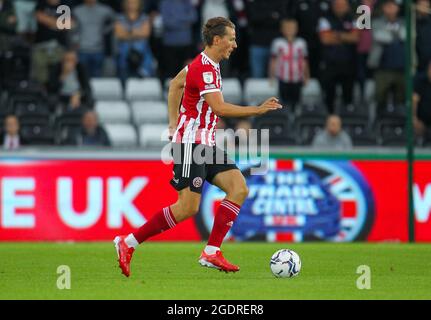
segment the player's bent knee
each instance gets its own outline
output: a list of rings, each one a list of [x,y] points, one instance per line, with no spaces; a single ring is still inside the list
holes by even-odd
[[[240,205],[247,199],[249,192],[249,190],[246,184],[243,184],[236,186],[230,194],[229,197],[237,201]]]
[[[243,184],[239,186],[237,190],[238,195],[244,199],[244,201],[247,197],[249,193],[249,190],[246,184]]]

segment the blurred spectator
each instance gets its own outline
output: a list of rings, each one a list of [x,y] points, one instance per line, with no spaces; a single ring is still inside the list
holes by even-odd
[[[73,12],[77,22],[79,38],[79,61],[87,70],[90,77],[100,77],[102,74],[103,63],[105,58],[104,47],[104,43],[105,35],[112,30],[111,25],[114,19],[114,11],[109,7],[103,4],[99,4],[97,0],[85,0],[83,4],[76,7]]]
[[[220,16],[221,17],[229,18],[230,15],[228,7],[228,1],[224,0],[204,0],[201,9],[201,25],[203,26],[207,20],[211,18]]]
[[[427,66],[429,61],[431,61],[431,43],[430,39],[431,31],[431,11],[430,0],[418,0],[416,8],[416,45],[416,50],[418,58],[418,72],[426,72]]]
[[[249,58],[251,77],[256,78],[260,78],[267,77],[268,65],[270,57],[270,47],[273,40],[280,35],[280,24],[281,18],[287,15],[288,9],[288,3],[284,0],[274,0],[270,1],[264,0],[246,0],[246,10],[249,27],[249,40],[250,44],[249,51]]]
[[[376,68],[374,76],[376,83],[376,97],[379,109],[380,110],[387,105],[389,96],[392,90],[394,104],[404,104],[404,99],[405,83],[404,78],[405,56],[405,51],[406,27],[404,21],[398,17],[399,11],[399,5],[393,0],[385,0],[382,5],[383,13],[383,17],[378,18],[373,21],[373,46],[368,59],[369,66]]]
[[[150,48],[149,41],[151,30],[150,18],[142,12],[142,2],[139,0],[124,0],[123,5],[124,13],[120,15],[115,24],[115,36],[117,40],[117,63],[118,75],[124,84],[126,79],[131,76],[146,77],[154,75],[153,62],[153,56]]]
[[[89,79],[85,67],[78,62],[78,58],[75,51],[66,51],[61,62],[51,68],[50,73],[50,79],[48,85],[49,92],[57,95],[60,99],[61,104],[66,107],[65,110],[75,110],[81,107],[92,107],[93,103],[92,94]]]
[[[413,107],[414,117],[414,122],[415,130],[418,135],[423,135],[426,128],[431,128],[431,60],[428,65],[427,70],[425,74],[420,74],[416,77],[414,85]]]
[[[106,132],[103,127],[99,125],[97,114],[93,111],[86,111],[82,117],[81,130],[75,138],[75,143],[80,146],[110,146],[111,144],[108,136]]]
[[[307,45],[304,39],[297,37],[298,27],[297,21],[293,19],[283,19],[281,23],[281,30],[283,37],[278,38],[273,41],[271,47],[270,78],[277,78],[279,85],[279,96],[283,104],[288,105],[292,110],[299,101],[302,85],[308,81],[309,77],[309,72],[307,58],[308,54]]]
[[[57,24],[57,20],[61,13],[57,13],[57,7],[63,4],[61,0],[39,0],[36,6],[35,12],[37,23],[37,31],[35,37],[35,45],[33,46],[32,59],[32,65],[31,78],[42,84],[46,84],[48,80],[49,66],[60,61],[67,41],[66,35],[68,31],[67,29],[58,29]]]
[[[342,88],[343,105],[350,105],[353,101],[353,87],[356,74],[355,66],[357,57],[356,46],[359,39],[359,33],[356,27],[356,23],[352,14],[348,0],[334,0],[332,3],[331,11],[326,17],[322,17],[319,22],[319,34],[322,45],[322,73],[321,80],[323,89],[325,92],[325,102],[329,112],[332,114],[335,108],[336,86],[339,84]]]
[[[245,2],[247,0],[234,0],[230,2],[231,21],[236,25],[236,40],[238,47],[234,52],[229,61],[231,69],[231,77],[239,77],[241,80],[246,78],[248,76],[249,62],[249,52],[248,21],[246,13]]]
[[[350,136],[342,129],[342,125],[341,118],[337,115],[330,115],[327,119],[325,128],[322,132],[317,133],[313,140],[312,145],[313,147],[318,148],[343,149],[352,149],[352,142]]]
[[[15,32],[16,23],[17,21],[14,8],[10,0],[0,0],[0,52],[10,50],[11,48],[12,37],[14,36]]]
[[[163,78],[172,78],[183,68],[187,60],[191,59],[193,55],[192,44],[193,46],[192,27],[197,20],[197,13],[196,9],[192,4],[190,0],[161,0],[160,5],[160,12],[163,24],[163,70],[164,68]]]
[[[100,0],[100,2],[111,7],[116,13],[121,13],[123,4],[123,0]],[[157,1],[159,0],[154,0]],[[153,0],[149,0],[151,1]]]
[[[37,0],[15,0],[14,3],[17,19],[17,27],[16,29],[17,33],[24,35],[33,34],[37,31],[37,23],[34,14],[35,9]]]
[[[372,33],[371,29],[365,29],[367,28],[359,30],[359,39],[357,47],[358,56],[357,65],[358,66],[357,73],[357,79],[360,87],[362,100],[364,96],[365,84],[366,80],[371,77],[371,72],[367,64],[368,58],[372,45],[373,40],[372,39]],[[361,0],[361,5],[365,5],[369,7],[372,13],[377,0]]]
[[[20,126],[18,118],[14,115],[10,115],[5,118],[4,125],[4,133],[0,140],[3,145],[3,149],[8,150],[14,150],[18,149],[23,145],[27,143],[21,138],[19,134]]]
[[[162,68],[161,64],[163,60],[163,23],[159,8],[159,0],[146,0],[144,4],[144,11],[150,18],[151,29],[150,42],[150,46],[155,59],[158,63],[157,74],[160,78],[161,76]]]
[[[307,41],[309,56],[310,76],[313,78],[320,78],[320,72],[321,46],[318,34],[315,30],[318,30],[318,23],[320,18],[327,15],[330,9],[332,0],[292,0],[291,13],[294,18],[295,17],[299,25],[299,36],[303,38]]]

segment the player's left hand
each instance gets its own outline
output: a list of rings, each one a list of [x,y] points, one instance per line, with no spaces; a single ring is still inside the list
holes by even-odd
[[[170,126],[168,127],[169,129],[169,139],[171,142],[176,129],[174,126]]]

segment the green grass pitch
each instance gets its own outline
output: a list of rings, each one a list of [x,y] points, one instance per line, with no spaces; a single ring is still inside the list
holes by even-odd
[[[90,243],[68,244],[44,243],[0,243],[0,299],[224,299],[261,299],[268,300],[301,299],[431,299],[431,245],[417,244],[334,244],[312,243],[302,244],[280,243],[275,244],[259,243],[226,243],[223,248],[226,257],[241,266],[241,271],[235,274],[226,274],[213,269],[203,268],[196,262],[204,243],[147,243],[136,250],[132,264],[132,274],[129,279],[122,276],[117,266],[115,250],[111,243]],[[296,279],[277,279],[270,272],[269,261],[272,254],[280,248],[289,248],[298,252],[302,260],[302,271]],[[371,290],[360,290],[355,286],[359,276],[356,272],[359,265],[368,265],[371,269]],[[71,290],[61,290],[57,289],[57,268],[61,265],[68,265],[71,271]]]

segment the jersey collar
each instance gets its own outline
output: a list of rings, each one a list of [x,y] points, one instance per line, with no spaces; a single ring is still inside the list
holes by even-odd
[[[214,67],[218,68],[220,66],[218,65],[220,64],[216,63],[203,52],[201,52],[201,55],[205,57]]]

